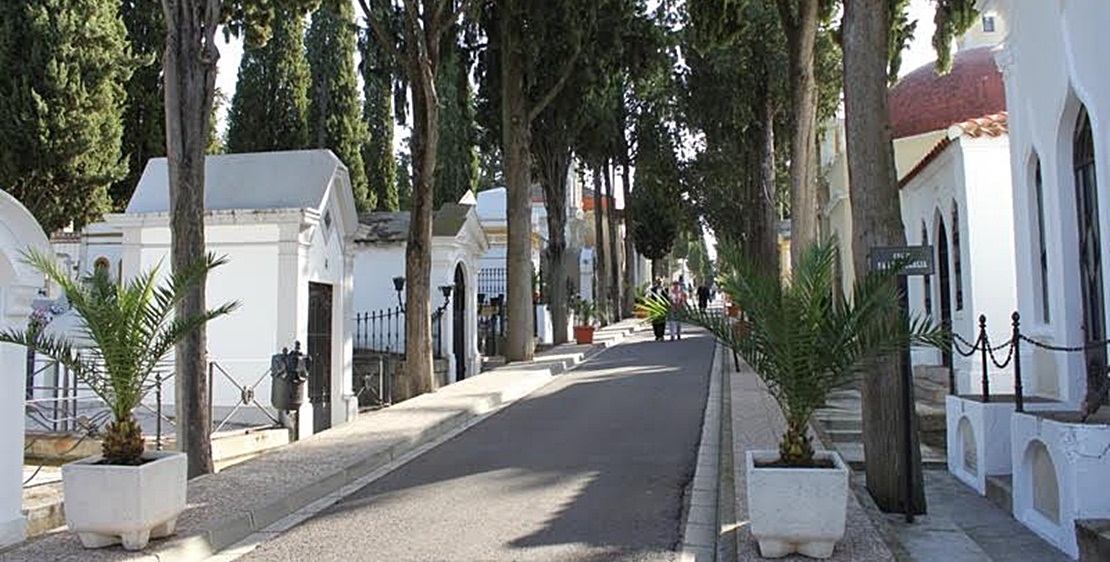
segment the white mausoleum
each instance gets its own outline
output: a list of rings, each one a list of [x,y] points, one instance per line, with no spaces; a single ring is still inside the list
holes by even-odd
[[[268,422],[264,409],[275,415],[269,403],[271,378],[268,373],[271,355],[300,342],[302,350],[314,359],[304,404],[298,413],[299,433],[302,437],[350,420],[357,414],[357,401],[351,394],[352,345],[350,323],[353,317],[353,263],[352,240],[359,224],[346,166],[328,149],[210,156],[206,158],[205,227],[207,251],[228,257],[229,263],[215,270],[208,280],[206,295],[209,307],[230,301],[240,301],[240,309],[209,324],[207,335],[213,385],[212,398],[214,423],[245,425]],[[169,195],[167,161],[160,158],[149,161],[125,213],[107,216],[108,226],[119,231],[118,253],[125,279],[160,264],[164,269],[170,266]],[[104,254],[111,261],[111,249],[93,245],[85,250],[88,256]],[[173,403],[173,388],[167,388],[166,401]],[[243,403],[252,395],[255,402]]]

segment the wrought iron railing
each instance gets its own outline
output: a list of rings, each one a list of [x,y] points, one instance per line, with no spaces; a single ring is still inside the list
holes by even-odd
[[[391,354],[404,355],[405,351],[404,335],[405,323],[405,312],[400,306],[355,314],[354,348],[357,350]],[[435,358],[442,358],[444,354],[442,343],[442,330],[443,310],[432,313],[431,325],[433,354]]]

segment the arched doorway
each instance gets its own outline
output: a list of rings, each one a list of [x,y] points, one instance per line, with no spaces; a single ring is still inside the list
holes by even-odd
[[[465,379],[467,375],[466,330],[466,315],[467,289],[465,279],[465,274],[461,263],[456,266],[454,278],[454,287],[453,291],[456,296],[453,303],[453,353],[455,358],[456,382]]]
[[[1103,293],[1103,277],[1101,263],[1101,250],[1098,193],[1093,135],[1087,110],[1084,106],[1079,113],[1073,143],[1073,154],[1079,251],[1079,265],[1083,312],[1083,327],[1085,343],[1100,342],[1106,340],[1105,303]],[[1089,345],[1086,350],[1087,390],[1087,403],[1093,405],[1105,400],[1106,391],[1104,382],[1107,362],[1107,354],[1105,345]]]
[[[941,326],[948,330],[952,330],[951,286],[949,264],[949,252],[947,231],[942,220],[938,220],[936,243],[936,259],[939,295],[939,309]],[[948,367],[952,366],[952,353],[951,348],[944,348],[942,352],[942,365]]]

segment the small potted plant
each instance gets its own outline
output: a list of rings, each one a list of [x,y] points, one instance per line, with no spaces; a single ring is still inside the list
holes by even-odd
[[[56,361],[72,371],[79,382],[89,387],[107,406],[113,416],[104,431],[102,454],[62,466],[62,473],[67,527],[90,549],[122,542],[127,550],[143,549],[150,538],[173,534],[177,516],[185,509],[187,457],[181,452],[146,451],[140,423],[133,413],[152,386],[154,373],[173,350],[176,343],[207,322],[235,310],[237,303],[229,303],[196,316],[175,316],[175,307],[185,298],[187,291],[202,281],[212,269],[226,262],[210,255],[202,262],[173,274],[159,286],[158,267],[124,283],[114,283],[103,269],[84,279],[71,278],[51,257],[31,250],[24,258],[64,292],[73,311],[81,318],[81,333],[57,335],[41,330],[9,330],[0,332],[0,342],[23,345]],[[81,349],[78,340],[92,342],[91,348]]]
[[[594,302],[590,300],[581,298],[576,298],[574,305],[576,325],[574,327],[574,336],[577,344],[592,344],[595,330],[593,325],[596,315],[596,306]]]
[[[647,318],[649,313],[640,305],[644,304],[644,300],[648,293],[649,284],[646,283],[636,288],[634,296],[634,314],[636,318]]]
[[[755,450],[746,452],[747,492],[751,534],[757,539],[763,557],[780,557],[795,552],[815,558],[828,558],[845,531],[849,470],[836,451],[815,451],[810,438],[809,421],[816,410],[825,406],[830,391],[852,383],[875,360],[913,343],[940,344],[944,336],[926,319],[916,318],[906,326],[898,311],[898,291],[893,279],[897,269],[869,275],[858,281],[851,299],[844,298],[834,274],[836,246],[831,240],[807,247],[785,286],[776,274],[759,274],[734,247],[720,247],[720,287],[745,314],[743,329],[735,329],[736,319],[687,307],[674,312],[681,320],[706,328],[747,362],[766,385],[787,422],[777,450]],[[649,296],[644,306],[654,319],[670,312],[669,301]]]

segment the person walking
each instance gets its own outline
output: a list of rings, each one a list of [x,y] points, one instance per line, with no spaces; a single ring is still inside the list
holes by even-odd
[[[663,287],[662,278],[656,277],[653,281],[649,293],[654,296],[663,299],[668,299],[667,290]],[[664,318],[652,322],[653,333],[655,337],[655,341],[662,341],[664,338],[666,319]]]
[[[710,289],[703,283],[697,287],[696,293],[699,311],[703,313],[706,311],[710,297]]]
[[[672,313],[668,320],[670,329],[669,331],[671,340],[681,339],[681,325],[675,313],[686,306],[686,294],[682,284],[678,281],[673,281],[669,297],[670,299]]]

